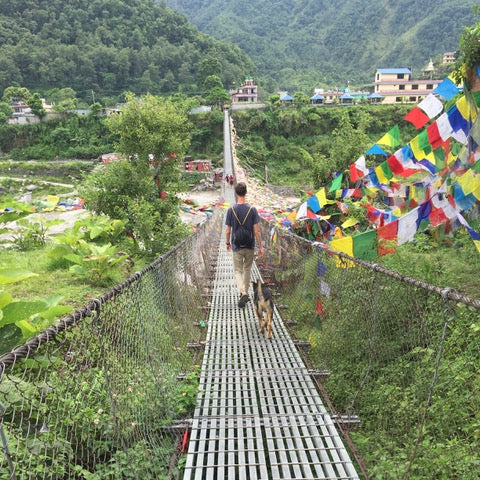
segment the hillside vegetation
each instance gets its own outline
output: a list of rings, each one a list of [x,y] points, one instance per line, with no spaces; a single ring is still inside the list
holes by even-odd
[[[152,0],[78,0],[74,2],[59,0],[0,0],[0,91],[11,85],[20,85],[39,92],[58,87],[72,87],[79,98],[93,100],[108,96],[116,97],[127,89],[136,93],[152,92],[156,94],[179,91],[198,92],[205,77],[212,74],[219,75],[226,84],[256,70],[253,63],[238,47],[215,40],[199,32],[181,15],[162,4],[157,4]]]
[[[348,80],[357,84],[363,82],[372,83],[375,68],[398,67],[414,67],[418,73],[427,63],[429,58],[457,48],[457,40],[463,27],[471,23],[473,0],[441,0],[426,2],[419,0],[374,0],[367,2],[363,0],[341,0],[333,2],[325,0],[260,0],[250,5],[231,0],[167,0],[168,4],[186,14],[201,30],[219,38],[233,42],[246,51],[256,63],[262,76],[267,77],[267,92],[280,88],[291,89],[306,85],[315,86],[320,82],[341,86]]]

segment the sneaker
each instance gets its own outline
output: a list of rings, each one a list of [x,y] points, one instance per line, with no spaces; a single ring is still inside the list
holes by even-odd
[[[245,295],[242,295],[238,303],[238,307],[240,308],[244,308],[246,304],[250,299],[248,295],[247,294],[243,294]]]

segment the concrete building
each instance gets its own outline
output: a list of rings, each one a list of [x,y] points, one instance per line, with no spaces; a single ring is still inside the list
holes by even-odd
[[[239,87],[235,89],[230,89],[230,95],[232,100],[232,104],[241,103],[258,103],[258,88],[254,81],[254,79],[250,77],[245,79],[244,84]]]
[[[456,52],[445,52],[443,55],[442,65],[443,64],[453,64],[455,61]]]
[[[442,81],[441,79],[413,79],[411,69],[407,68],[390,68],[386,69],[376,69],[374,85],[374,92],[384,97],[382,104],[416,103],[420,101],[432,92]]]

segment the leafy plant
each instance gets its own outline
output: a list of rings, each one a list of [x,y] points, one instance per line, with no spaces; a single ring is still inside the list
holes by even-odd
[[[15,300],[7,291],[0,291],[0,354],[7,352],[16,345],[27,340],[46,328],[51,325],[53,319],[58,316],[65,314],[71,311],[72,307],[57,305],[64,298],[60,296],[52,296],[42,300]],[[0,285],[4,285],[27,279],[37,274],[20,270],[2,269],[0,272]]]
[[[71,272],[77,275],[83,280],[95,285],[101,285],[105,286],[120,273],[118,269],[126,260],[129,255],[119,252],[117,248],[109,243],[100,245],[76,239],[72,246],[64,243],[58,245],[49,252],[50,258],[62,258],[74,264],[70,268]]]
[[[22,251],[32,250],[43,247],[47,241],[47,231],[50,226],[62,223],[62,220],[56,220],[44,221],[40,219],[37,221],[25,219],[17,220],[17,224],[20,228],[17,233],[13,237],[13,244],[15,249]]]

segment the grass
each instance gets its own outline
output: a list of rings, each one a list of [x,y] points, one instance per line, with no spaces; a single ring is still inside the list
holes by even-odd
[[[52,295],[60,295],[65,298],[61,303],[67,305],[71,305],[75,308],[79,308],[92,299],[97,297],[103,293],[105,289],[100,287],[96,288],[88,284],[79,282],[67,269],[50,270],[49,266],[50,260],[47,255],[48,245],[44,248],[30,251],[22,252],[7,249],[3,249],[1,253],[0,268],[13,268],[25,270],[35,273],[39,275],[23,281],[3,286],[2,288],[10,293],[16,300],[21,299],[35,300],[45,298]]]
[[[473,298],[480,298],[480,255],[468,233],[462,228],[453,235],[440,240],[436,240],[424,234],[416,234],[414,242],[397,246],[394,254],[384,256],[379,258],[378,262],[390,269],[441,287],[446,287],[457,290]]]

